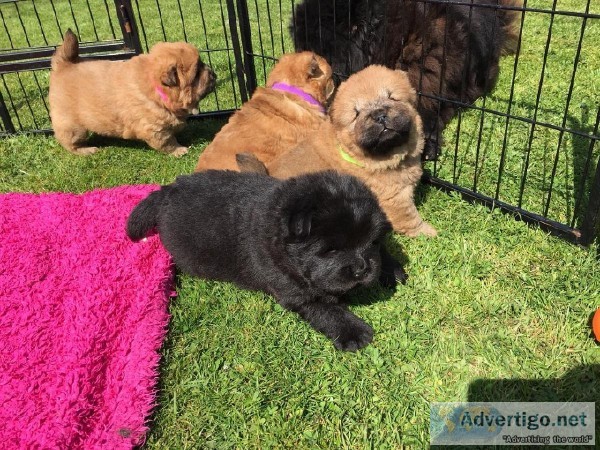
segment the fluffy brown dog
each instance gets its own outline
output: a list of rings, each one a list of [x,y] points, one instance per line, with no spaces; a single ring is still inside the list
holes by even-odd
[[[353,75],[340,85],[330,109],[331,122],[325,122],[319,131],[293,149],[284,153],[265,166],[269,174],[278,178],[286,178],[306,172],[334,169],[353,175],[363,180],[375,193],[395,231],[411,236],[422,234],[433,236],[438,233],[431,225],[421,219],[413,200],[414,190],[422,175],[421,156],[424,144],[422,122],[416,110],[416,95],[405,72],[391,69],[377,65],[372,65]]]
[[[250,100],[243,105],[230,119],[201,154],[195,172],[210,169],[224,169],[237,170],[236,153],[252,153],[265,164],[270,163],[274,157],[290,149],[307,135],[314,132],[326,119],[323,105],[334,91],[331,67],[323,58],[311,52],[302,52],[283,55],[268,76],[266,87],[258,87]]]
[[[76,154],[85,155],[95,153],[99,148],[85,145],[89,131],[103,135],[128,139],[138,139],[146,141],[151,147],[174,156],[181,156],[189,150],[177,142],[174,134],[184,127],[186,117],[195,110],[199,101],[215,87],[215,73],[200,60],[197,49],[189,43],[159,43],[152,48],[149,54],[136,56],[126,61],[79,61],[77,37],[69,30],[65,34],[63,44],[56,51],[52,59],[49,99],[52,123],[56,138],[66,149]]]

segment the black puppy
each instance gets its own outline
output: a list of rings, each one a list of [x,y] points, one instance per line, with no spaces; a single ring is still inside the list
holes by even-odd
[[[175,182],[151,194],[136,206],[128,219],[127,234],[133,240],[142,239],[151,229],[156,228],[165,247],[172,255],[177,266],[185,272],[199,277],[233,282],[244,288],[263,291],[274,296],[282,306],[296,312],[316,329],[332,339],[336,348],[353,351],[365,346],[373,339],[373,329],[339,302],[339,297],[355,287],[372,283],[380,277],[387,284],[393,283],[395,277],[403,281],[405,276],[401,266],[379,245],[391,227],[372,192],[356,178],[331,172],[316,173],[282,181],[262,175],[229,171],[207,171],[177,178]]]
[[[492,90],[498,77],[500,55],[516,50],[518,13],[511,9],[521,7],[521,0],[474,0],[461,5],[445,0],[304,0],[297,4],[290,27],[297,51],[311,50],[326,58],[336,74],[346,77],[371,64],[380,64],[407,71],[411,84],[420,94],[418,110],[423,120],[426,142],[423,159],[436,159],[439,153],[440,133],[462,104],[469,105]],[[440,102],[437,98],[447,98],[450,102]]]

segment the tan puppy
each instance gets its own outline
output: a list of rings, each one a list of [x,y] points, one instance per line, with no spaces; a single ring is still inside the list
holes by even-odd
[[[201,154],[195,172],[210,169],[224,169],[237,170],[236,153],[251,153],[264,163],[270,163],[273,158],[290,149],[309,134],[314,133],[326,118],[323,106],[334,90],[331,67],[323,58],[311,52],[302,52],[283,55],[268,76],[266,87],[258,87],[250,100],[243,105],[230,119]]]
[[[77,38],[69,29],[65,35],[63,44],[53,54],[49,96],[51,119],[56,138],[68,150],[76,154],[85,155],[95,153],[99,148],[85,145],[87,134],[91,131],[102,135],[147,141],[151,147],[174,156],[180,156],[187,153],[187,148],[178,143],[174,134],[182,128],[188,115],[196,110],[199,100],[214,89],[216,76],[213,71],[200,60],[197,49],[189,43],[160,43],[155,45],[148,54],[136,56],[126,61],[79,61]]]
[[[331,106],[330,114],[331,122],[325,122],[319,130],[293,149],[284,153],[265,166],[269,174],[278,178],[286,178],[307,172],[334,169],[356,176],[365,182],[377,196],[395,231],[411,236],[422,234],[433,236],[438,233],[431,225],[421,219],[413,200],[414,190],[422,175],[421,156],[424,144],[424,139],[421,119],[416,110],[416,94],[404,72],[377,65],[372,65],[351,76],[339,87]]]

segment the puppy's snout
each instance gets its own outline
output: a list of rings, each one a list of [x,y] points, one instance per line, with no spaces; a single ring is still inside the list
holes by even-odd
[[[210,67],[206,66],[206,80],[207,90],[208,90],[212,91],[216,85],[216,81],[217,77],[215,72]]]
[[[216,73],[212,70],[213,69],[209,67],[207,68],[208,72],[208,79],[210,83],[214,83],[215,82],[217,78]]]
[[[412,124],[411,119],[405,115],[398,115],[393,121],[393,128],[400,134],[404,134],[408,135],[410,132]]]
[[[391,123],[390,127],[394,129],[397,134],[397,145],[402,145],[409,141],[411,129],[412,129],[412,122],[410,118],[405,115],[399,115]]]
[[[359,279],[364,278],[370,271],[370,266],[368,262],[363,258],[358,258],[355,262],[351,269],[352,274],[354,278]]]

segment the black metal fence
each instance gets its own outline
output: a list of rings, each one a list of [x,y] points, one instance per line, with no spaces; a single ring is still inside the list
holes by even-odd
[[[435,98],[457,105],[459,112],[443,131],[442,154],[438,160],[426,164],[428,182],[441,188],[460,192],[466,199],[501,208],[524,220],[535,223],[576,243],[587,245],[597,236],[600,219],[600,133],[600,3],[595,0],[523,0],[522,6],[493,8],[519,10],[517,50],[513,55],[502,57],[497,85],[491,93],[472,104],[455,99]],[[49,58],[68,27],[80,36],[82,52],[87,56],[115,59],[122,59],[148,49],[154,42],[184,40],[196,44],[205,60],[217,73],[219,80],[215,93],[203,102],[200,117],[228,115],[246,101],[257,85],[263,84],[272,65],[283,52],[295,51],[294,41],[289,29],[298,1],[292,0],[70,0],[0,0],[0,134],[50,131],[47,101]],[[327,2],[380,2],[388,5],[416,2],[426,8],[433,4],[450,3],[476,8],[469,0],[320,0],[320,4]],[[316,15],[319,19],[309,25],[314,29],[331,31],[339,19]],[[337,73],[342,79],[349,73]]]

